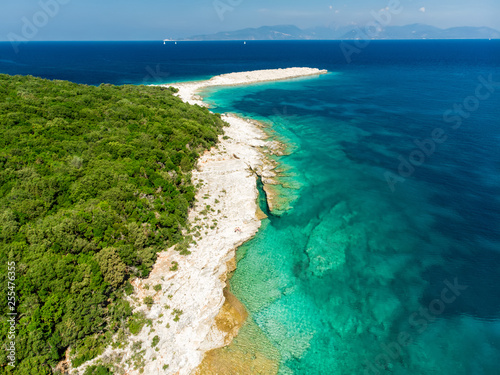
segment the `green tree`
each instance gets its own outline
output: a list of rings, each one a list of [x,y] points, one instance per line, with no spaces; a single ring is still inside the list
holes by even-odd
[[[124,281],[126,273],[126,266],[121,259],[117,251],[113,248],[104,248],[96,255],[96,259],[99,265],[101,271],[104,277],[104,280],[110,284],[113,288],[117,288]]]
[[[32,77],[0,75],[0,258],[16,262],[17,328],[17,367],[8,373],[17,374],[50,374],[70,346],[76,363],[82,363],[94,357],[109,343],[109,338],[126,324],[131,331],[138,332],[146,322],[142,317],[131,318],[131,308],[122,297],[127,290],[125,280],[133,276],[148,276],[159,252],[183,241],[182,231],[186,224],[189,206],[193,203],[194,193],[190,173],[200,154],[215,144],[223,126],[221,119],[204,108],[187,105],[173,95],[176,90],[160,87],[102,85],[98,87],[80,85],[63,81],[50,81]],[[0,262],[0,309],[7,312],[7,265]],[[5,317],[0,317],[0,341],[6,342],[9,326]],[[6,367],[6,353],[0,353],[0,374]]]
[[[89,366],[84,373],[84,375],[112,375],[112,374],[107,367],[100,365],[94,366],[96,365],[92,366]]]

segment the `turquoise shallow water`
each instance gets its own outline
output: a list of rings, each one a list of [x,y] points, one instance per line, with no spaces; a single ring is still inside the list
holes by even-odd
[[[216,112],[233,112],[272,123],[271,129],[291,146],[292,154],[278,158],[288,173],[286,178],[294,187],[292,209],[280,217],[270,215],[255,238],[238,250],[238,268],[231,281],[232,290],[247,307],[255,321],[281,353],[280,374],[500,374],[500,317],[499,174],[500,160],[498,148],[500,107],[498,97],[486,101],[456,130],[443,121],[443,112],[475,91],[478,75],[492,71],[481,67],[458,66],[375,66],[337,72],[316,78],[209,90],[204,95]],[[397,174],[399,154],[408,157],[416,147],[414,141],[426,139],[438,125],[449,136],[405,181],[396,183],[394,193],[385,179],[387,171]]]
[[[287,186],[294,186],[292,208],[286,215],[266,219],[256,238],[238,251],[239,264],[231,288],[248,307],[253,318],[282,354],[281,374],[447,374],[500,375],[500,226],[500,83],[489,87],[490,96],[474,103],[479,77],[500,82],[500,41],[421,41],[372,41],[347,63],[339,41],[190,42],[164,45],[160,42],[32,42],[23,44],[17,54],[9,43],[0,43],[0,73],[25,74],[95,85],[110,83],[149,84],[200,79],[231,72],[300,66],[324,68],[337,73],[318,78],[211,91],[208,99],[219,112],[233,111],[272,123],[272,129],[292,146],[293,154],[278,159],[287,170]],[[448,138],[391,192],[383,174],[398,174],[399,156],[407,160],[416,149],[415,141],[428,139],[436,127],[442,128]],[[451,115],[465,117],[460,128],[453,129],[454,122],[445,122],[442,115],[456,104],[473,110]],[[413,344],[402,347],[411,337]]]

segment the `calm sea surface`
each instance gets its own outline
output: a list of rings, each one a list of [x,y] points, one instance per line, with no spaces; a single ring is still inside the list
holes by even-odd
[[[201,79],[228,72],[301,66],[329,69],[329,74],[313,78],[209,90],[203,93],[215,112],[233,112],[270,123],[271,130],[290,145],[291,155],[279,157],[291,208],[278,216],[270,213],[256,237],[238,250],[239,265],[231,282],[232,291],[248,307],[251,317],[281,354],[280,374],[389,374],[491,375],[500,373],[500,41],[374,41],[346,61],[339,42],[226,42],[152,43],[27,43],[16,54],[9,43],[0,43],[0,73],[26,74],[81,83],[148,84]]]

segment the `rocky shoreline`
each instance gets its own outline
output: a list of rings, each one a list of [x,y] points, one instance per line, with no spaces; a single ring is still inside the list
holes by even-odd
[[[217,146],[200,157],[196,170],[192,174],[193,183],[199,187],[196,196],[196,203],[189,213],[191,232],[195,241],[189,245],[190,256],[183,256],[173,248],[159,254],[153,270],[147,279],[137,279],[133,281],[134,293],[130,298],[136,312],[143,312],[147,322],[138,335],[128,337],[128,345],[121,349],[108,348],[101,356],[85,365],[100,363],[112,363],[119,373],[134,375],[142,373],[150,375],[163,374],[190,375],[196,372],[207,352],[228,345],[237,334],[246,317],[246,309],[225,289],[228,274],[236,268],[235,253],[237,248],[256,234],[260,226],[260,220],[265,216],[258,206],[257,174],[267,184],[272,184],[277,164],[267,155],[281,152],[281,147],[274,141],[270,141],[257,122],[240,118],[226,113],[221,118],[229,124],[220,138]],[[323,74],[327,71],[307,68],[292,68],[286,69],[233,73],[215,77],[207,81],[171,84],[179,90],[178,95],[182,100],[191,104],[205,105],[197,95],[197,91],[207,86],[235,85]],[[152,297],[154,302],[149,307],[142,303],[145,297]],[[81,366],[74,374],[82,374],[86,366]]]

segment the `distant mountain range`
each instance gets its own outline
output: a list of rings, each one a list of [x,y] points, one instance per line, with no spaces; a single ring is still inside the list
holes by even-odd
[[[265,26],[258,28],[250,28],[234,31],[205,35],[198,35],[182,39],[189,41],[230,40],[340,40],[369,39],[366,35],[359,34],[362,29],[349,26],[335,29],[326,27],[318,27],[306,29],[301,29],[293,25],[280,25],[276,26]],[[371,39],[488,39],[500,39],[500,32],[494,29],[487,27],[457,27],[446,29],[441,29],[436,27],[423,24],[414,24],[403,26],[394,26],[380,27]]]

